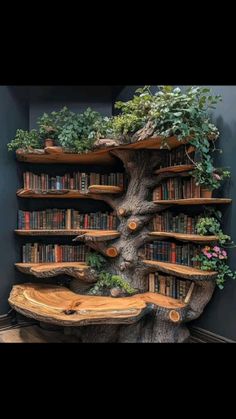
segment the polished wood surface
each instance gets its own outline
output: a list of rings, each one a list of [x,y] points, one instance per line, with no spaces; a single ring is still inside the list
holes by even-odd
[[[118,298],[83,295],[77,295],[66,288],[61,286],[44,284],[22,284],[20,285],[15,285],[12,290],[9,298],[9,302],[11,306],[21,313],[28,316],[47,323],[63,325],[77,326],[85,324],[108,323],[124,323],[129,322],[129,318],[136,320],[149,304],[168,309],[180,309],[187,306],[181,301],[154,293],[147,293],[134,295],[130,297]]]
[[[224,198],[188,198],[188,199],[168,200],[156,200],[153,202],[159,205],[198,205],[217,204],[228,204],[232,202],[232,199]]]
[[[216,278],[217,272],[211,271],[204,271],[196,268],[190,267],[183,265],[166,262],[155,261],[151,260],[144,260],[144,263],[148,266],[154,270],[163,272],[168,274],[173,275],[187,279],[197,279],[201,280],[212,279]]]
[[[218,241],[218,237],[213,235],[211,236],[205,236],[194,234],[189,234],[170,232],[162,232],[154,231],[149,233],[150,236],[153,236],[153,239],[158,238],[174,238],[181,241],[187,241],[203,243],[213,242]]]

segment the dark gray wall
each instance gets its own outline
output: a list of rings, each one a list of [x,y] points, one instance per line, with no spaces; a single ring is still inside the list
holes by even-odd
[[[229,197],[233,199],[232,205],[221,208],[224,215],[224,221],[223,225],[226,234],[229,234],[236,243],[236,219],[235,215],[236,211],[236,86],[207,86],[211,87],[214,94],[221,94],[223,100],[214,111],[212,115],[213,120],[219,128],[221,135],[218,143],[219,147],[223,149],[223,154],[219,154],[217,160],[217,165],[230,167],[231,171],[231,180],[224,189],[223,193],[225,197]],[[236,280],[229,279],[226,284],[223,290],[216,289],[212,299],[207,306],[200,318],[193,322],[194,325],[231,339],[236,340]],[[126,86],[117,97],[116,100],[127,100],[131,99],[136,88],[141,86]],[[236,248],[229,250],[230,262],[230,266],[232,270],[236,270]],[[155,91],[155,87],[152,85],[152,91]],[[179,86],[184,89],[187,86]]]
[[[233,199],[232,205],[226,206],[224,213],[224,222],[223,224],[226,234],[229,234],[236,243],[236,219],[235,215],[236,211],[236,131],[236,86],[212,86],[212,90],[214,94],[221,94],[223,101],[217,107],[213,114],[213,119],[220,131],[221,135],[218,143],[219,147],[223,150],[223,154],[218,154],[217,165],[226,167],[230,167],[231,173],[231,180],[225,187],[222,195]],[[204,311],[201,317],[192,324],[197,326],[234,340],[236,340],[236,280],[228,280],[223,290],[216,289],[213,297]],[[230,259],[229,260],[231,269],[236,271],[236,248],[232,248],[229,252]]]
[[[30,111],[30,128],[36,128],[36,119],[45,112],[57,111],[66,105],[72,112],[83,112],[88,106],[106,116],[111,116],[112,112],[112,88],[109,86],[43,86],[41,87],[31,87],[29,91]]]
[[[14,153],[8,153],[6,145],[14,136],[17,128],[28,129],[28,106],[24,99],[21,98],[13,87],[0,86],[0,177],[0,188],[1,194],[0,217],[0,273],[0,314],[4,314],[10,309],[7,301],[12,285],[21,280],[21,275],[14,268],[14,263],[20,260],[19,247],[13,231],[16,227],[18,203],[17,201],[16,192],[20,185],[20,178],[15,160]]]

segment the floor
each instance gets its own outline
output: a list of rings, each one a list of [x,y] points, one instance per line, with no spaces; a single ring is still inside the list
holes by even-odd
[[[62,332],[56,331],[51,331],[45,330],[40,327],[36,325],[32,325],[30,326],[26,326],[4,330],[0,331],[0,343],[64,343],[77,342],[76,337],[64,335]]]

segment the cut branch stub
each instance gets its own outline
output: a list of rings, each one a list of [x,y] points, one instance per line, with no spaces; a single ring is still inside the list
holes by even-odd
[[[179,312],[178,312],[175,310],[171,310],[169,313],[169,317],[172,322],[176,323],[180,320],[180,316]]]
[[[106,255],[109,257],[114,258],[118,256],[119,252],[117,248],[113,246],[112,247],[108,247],[106,251]]]
[[[132,221],[129,221],[128,226],[128,228],[132,231],[138,230],[137,229],[139,225],[138,221],[134,220],[130,220]]]
[[[126,214],[127,213],[125,208],[121,207],[117,210],[117,211],[120,216],[125,216]]]

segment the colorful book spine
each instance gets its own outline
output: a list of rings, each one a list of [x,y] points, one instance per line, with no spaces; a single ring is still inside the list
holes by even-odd
[[[83,192],[87,192],[89,186],[96,184],[97,185],[110,185],[119,186],[123,188],[126,182],[124,174],[119,172],[117,173],[102,174],[98,173],[85,173],[75,172],[71,175],[72,174],[67,173],[62,176],[50,176],[44,173],[38,175],[31,172],[24,172],[23,175],[23,181],[24,189],[28,189],[40,191],[61,190],[65,189],[76,190]]]
[[[189,303],[190,295],[190,290],[192,294],[194,283],[191,281],[181,279],[168,275],[164,275],[156,272],[154,273],[150,273],[148,276],[149,292],[155,292],[160,294],[166,296],[177,299],[183,301],[187,298]]]

